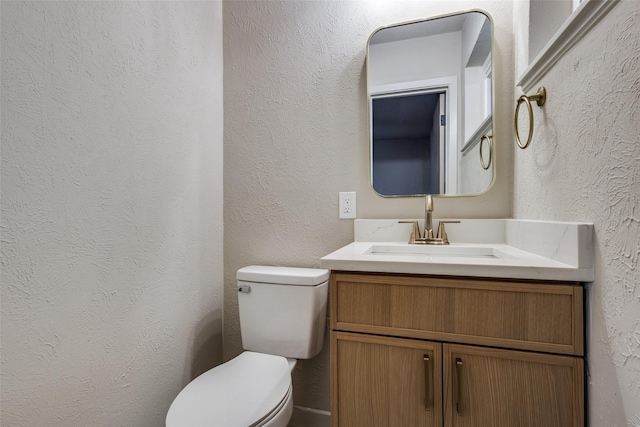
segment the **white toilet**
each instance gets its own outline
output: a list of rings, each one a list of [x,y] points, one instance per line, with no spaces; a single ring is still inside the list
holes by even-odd
[[[248,266],[237,271],[239,313],[243,347],[246,351],[233,359],[204,373],[189,383],[174,400],[166,416],[166,427],[286,427],[292,415],[293,407],[291,373],[297,359],[309,359],[318,354],[323,347],[328,289],[329,271],[324,269],[260,266]]]

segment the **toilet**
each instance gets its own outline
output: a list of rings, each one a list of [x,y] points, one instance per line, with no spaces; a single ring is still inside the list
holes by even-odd
[[[286,427],[292,415],[293,407],[291,373],[298,359],[310,359],[322,350],[324,339],[329,271],[321,269],[265,266],[248,266],[237,271],[237,284],[240,324],[243,347],[245,351],[235,358],[204,373],[189,383],[176,397],[170,407],[166,417],[166,427]]]

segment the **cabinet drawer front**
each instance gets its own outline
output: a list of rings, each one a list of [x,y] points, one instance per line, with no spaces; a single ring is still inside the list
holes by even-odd
[[[460,278],[449,278],[418,276],[398,276],[367,274],[334,273],[331,280],[331,315],[332,329],[339,330],[484,345],[565,354],[583,355],[583,306],[582,287],[576,284],[557,284]]]

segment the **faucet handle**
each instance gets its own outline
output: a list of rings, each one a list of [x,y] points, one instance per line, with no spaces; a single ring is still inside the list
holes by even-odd
[[[445,228],[445,224],[450,223],[460,223],[460,221],[440,221],[438,225],[437,238],[441,239],[443,244],[449,244],[449,242],[447,234]]]
[[[415,244],[416,240],[416,239],[420,238],[420,229],[418,223],[418,221],[400,221],[397,223],[406,223],[413,224],[411,235],[410,237],[409,244]]]

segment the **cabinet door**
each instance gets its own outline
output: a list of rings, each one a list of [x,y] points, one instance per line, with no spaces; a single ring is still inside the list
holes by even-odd
[[[442,426],[442,345],[438,343],[416,340],[337,332],[332,332],[331,349],[332,425],[346,427],[379,427],[402,426],[421,427]]]
[[[445,427],[487,427],[580,427],[584,425],[584,385],[583,360],[577,357],[552,355],[449,344],[443,347],[444,357],[445,405]]]

